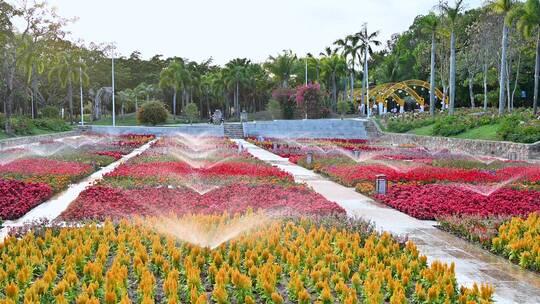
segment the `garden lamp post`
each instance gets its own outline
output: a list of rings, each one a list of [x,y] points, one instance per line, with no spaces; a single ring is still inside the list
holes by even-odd
[[[81,122],[81,126],[84,126],[84,111],[83,94],[83,90],[82,71],[82,67],[80,64],[79,69],[80,93],[80,108]],[[79,57],[79,61],[81,62],[81,57]]]
[[[381,174],[377,175],[376,174],[375,188],[375,192],[378,194],[385,195],[387,191],[387,178],[385,175]]]
[[[112,124],[114,128],[116,126],[115,115],[115,82],[114,63],[114,45],[111,53],[112,67]]]
[[[311,152],[307,152],[306,159],[307,166],[308,165],[312,165],[313,161],[313,152],[309,151]]]

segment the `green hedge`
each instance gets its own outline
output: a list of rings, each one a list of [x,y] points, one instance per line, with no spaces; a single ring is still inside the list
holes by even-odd
[[[532,143],[540,141],[540,120],[529,117],[525,114],[514,114],[504,118],[499,129],[498,134],[503,140],[516,142],[527,143]]]

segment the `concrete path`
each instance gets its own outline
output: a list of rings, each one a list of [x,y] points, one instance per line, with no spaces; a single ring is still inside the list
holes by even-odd
[[[288,160],[256,146],[244,140],[236,140],[252,155],[273,165],[293,175],[297,182],[306,184],[329,200],[337,203],[345,209],[350,216],[359,217],[373,222],[378,230],[390,232],[395,235],[407,235],[418,247],[422,254],[426,255],[429,260],[438,260],[448,263],[454,262],[458,282],[463,285],[471,286],[473,282],[483,283],[481,282],[491,283],[495,288],[495,294],[494,298],[497,303],[540,303],[540,275],[524,270],[501,257],[496,256],[481,248],[434,227],[437,222],[418,220],[394,209],[378,203],[354,190],[331,181],[317,174],[312,171],[291,163]]]
[[[112,163],[84,179],[79,183],[70,185],[68,189],[55,196],[49,200],[37,206],[22,217],[16,220],[10,221],[10,220],[3,222],[3,227],[0,231],[0,243],[2,243],[8,232],[11,227],[18,227],[22,226],[26,223],[42,219],[53,220],[59,216],[79,195],[83,191],[89,186],[102,179],[104,175],[111,172],[123,163],[132,158],[139,155],[148,149],[152,143],[159,139],[155,139],[134,150],[117,161]]]

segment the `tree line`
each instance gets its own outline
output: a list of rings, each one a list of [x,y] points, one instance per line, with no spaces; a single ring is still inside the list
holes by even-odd
[[[538,103],[540,0],[517,1],[509,0],[492,1],[479,8],[465,10],[465,1],[441,2],[429,14],[417,16],[407,31],[394,35],[384,44],[378,39],[379,31],[370,31],[366,23],[356,32],[332,42],[322,51],[299,56],[289,49],[270,57],[263,63],[254,62],[246,58],[236,58],[221,66],[215,64],[210,58],[199,63],[182,57],[165,58],[159,54],[145,60],[137,50],[127,56],[114,56],[114,45],[70,40],[65,26],[76,20],[60,16],[44,2],[23,1],[15,6],[0,0],[0,60],[1,64],[0,109],[5,117],[5,130],[10,133],[10,117],[22,114],[35,119],[44,107],[53,106],[65,110],[65,117],[73,123],[81,113],[89,114],[94,119],[99,119],[103,113],[111,113],[111,58],[115,57],[115,93],[118,100],[116,110],[119,115],[136,111],[142,102],[155,99],[163,101],[174,116],[182,114],[188,104],[196,103],[201,119],[208,118],[214,110],[219,109],[228,117],[238,117],[241,111],[256,112],[264,110],[275,90],[294,90],[297,86],[310,82],[319,83],[325,93],[325,106],[336,112],[339,100],[349,101],[353,112],[358,103],[365,104],[369,88],[382,83],[396,82],[409,79],[420,79],[430,82],[430,111],[434,115],[437,106],[433,92],[435,87],[441,87],[449,104],[449,114],[453,114],[456,107],[469,106],[498,107],[500,115],[519,106],[533,106],[536,114]],[[15,28],[13,22],[17,17],[24,22],[22,28]],[[355,92],[363,92],[356,101]]]

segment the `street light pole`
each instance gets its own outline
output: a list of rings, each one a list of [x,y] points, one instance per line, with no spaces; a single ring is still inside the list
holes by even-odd
[[[81,59],[79,56],[79,61],[80,67],[79,65],[80,91],[80,108],[81,122],[81,126],[84,126],[84,110],[83,95],[83,91],[82,72]]]
[[[114,128],[116,126],[115,115],[115,82],[114,63],[114,49],[113,47],[112,54],[112,96],[112,124]]]

